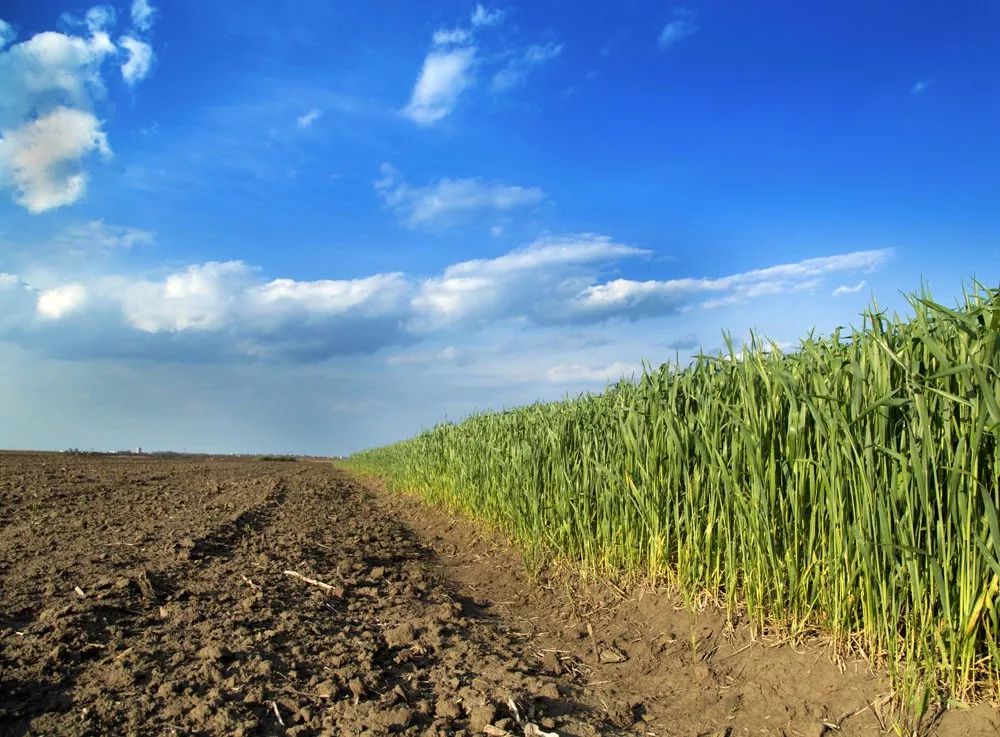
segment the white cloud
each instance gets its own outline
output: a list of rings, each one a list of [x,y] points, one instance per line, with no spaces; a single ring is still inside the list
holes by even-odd
[[[933,84],[934,80],[932,79],[926,79],[924,80],[919,80],[913,85],[911,89],[911,93],[915,95],[919,95],[923,93]]]
[[[605,236],[590,234],[583,234],[574,236],[542,238],[523,248],[515,250],[494,259],[479,259],[461,262],[448,267],[444,276],[479,274],[494,276],[504,276],[544,268],[591,263],[597,261],[605,261],[650,254],[649,251],[618,243]]]
[[[551,42],[546,44],[529,46],[524,53],[523,56],[526,62],[531,65],[536,65],[555,58],[560,54],[563,48],[561,44]]]
[[[14,130],[5,130],[0,143],[0,182],[15,189],[14,199],[32,213],[39,213],[77,201],[85,190],[88,177],[82,167],[85,158],[94,152],[109,157],[111,152],[99,122],[90,112],[61,107]]]
[[[115,22],[114,9],[107,6],[98,6],[88,10],[83,19],[64,18],[65,26],[81,29],[81,35],[43,31],[22,42],[9,45],[14,36],[5,22],[0,29],[0,166],[0,185],[13,190],[14,200],[35,214],[75,202],[83,196],[87,183],[86,159],[94,153],[109,155],[111,150],[94,107],[107,96],[101,69],[106,60],[128,54],[121,68],[127,83],[133,84],[148,74],[153,57],[152,50],[146,43],[129,36],[122,37],[120,49],[110,39],[107,31]]]
[[[318,360],[336,354],[373,351],[388,345],[408,342],[401,329],[413,287],[402,274],[379,274],[361,279],[302,281],[287,279],[261,280],[256,269],[240,261],[198,263],[156,277],[102,276],[83,283],[76,281],[40,289],[24,284],[26,291],[39,294],[34,311],[52,331],[63,317],[82,312],[89,321],[87,331],[76,330],[55,349],[64,350],[70,343],[88,354],[162,356],[181,361],[240,356]],[[12,325],[29,325],[31,315],[22,311]],[[20,308],[15,304],[4,306],[9,313]],[[0,328],[9,327],[6,320],[0,318]],[[23,283],[13,276],[10,284]]]
[[[755,270],[713,279],[705,278],[684,278],[662,281],[636,281],[625,279],[617,279],[607,283],[591,286],[582,291],[575,305],[581,313],[590,315],[621,316],[633,318],[674,312],[686,306],[690,307],[701,298],[710,297],[701,304],[707,308],[737,303],[764,296],[811,288],[819,284],[818,278],[831,273],[874,270],[888,261],[894,252],[889,249],[856,252],[812,259]]]
[[[117,14],[114,8],[107,5],[101,6],[94,6],[87,11],[84,18],[84,22],[90,32],[95,33],[105,31],[111,28],[115,25],[117,18]]]
[[[0,51],[1,51],[16,38],[16,33],[11,25],[2,19],[0,19]]]
[[[491,89],[495,92],[503,92],[521,85],[525,82],[529,73],[535,68],[559,56],[563,48],[561,44],[551,42],[546,44],[529,46],[524,52],[514,57],[501,69],[494,74],[491,84]]]
[[[104,87],[100,74],[100,67],[103,61],[117,52],[106,33],[97,33],[85,38],[44,31],[0,53],[0,130],[19,126],[58,107],[68,107],[89,110],[94,99],[104,97]]]
[[[642,375],[643,369],[641,365],[621,362],[615,362],[607,365],[597,366],[574,364],[554,366],[548,369],[546,373],[546,378],[549,382],[562,384],[583,383],[610,383],[623,378],[628,379]]]
[[[686,278],[667,281],[607,280],[605,274],[626,262],[650,256],[650,252],[595,234],[543,238],[498,256],[457,262],[430,276],[385,273],[350,279],[297,280],[288,278],[264,279],[258,270],[241,261],[200,263],[154,275],[110,275],[60,280],[46,271],[44,283],[32,285],[11,274],[0,276],[0,340],[18,339],[46,346],[53,352],[77,351],[77,355],[162,357],[177,361],[216,360],[243,357],[317,362],[335,355],[370,353],[390,347],[397,349],[385,361],[390,365],[430,365],[460,360],[466,344],[454,342],[481,330],[542,330],[554,337],[567,326],[600,325],[614,319],[638,320],[674,314],[691,308],[742,301],[811,287],[828,274],[869,271],[885,263],[890,251],[862,251],[790,263],[709,279]],[[557,349],[544,364],[534,366],[536,380],[550,367],[549,379],[560,382],[605,380],[627,371],[617,363],[622,354],[588,354],[581,344],[577,353],[563,355]],[[435,337],[449,343],[444,347],[403,349]],[[694,336],[657,347],[684,348],[694,344]],[[110,226],[89,224],[96,233]],[[60,327],[72,315],[73,324]],[[606,324],[601,330],[621,330]]]
[[[465,217],[484,212],[505,212],[515,209],[536,205],[545,199],[545,193],[539,188],[485,182],[477,178],[450,179],[446,178],[424,187],[414,187],[400,180],[399,174],[391,165],[383,164],[382,171],[383,177],[375,183],[375,187],[385,204],[396,212],[408,228],[433,228],[451,225]]]
[[[133,86],[138,82],[146,78],[151,70],[154,57],[152,46],[131,36],[124,36],[119,39],[119,44],[127,53],[127,58],[120,68],[124,80],[129,86]]]
[[[862,290],[866,285],[866,280],[862,280],[853,286],[845,285],[838,286],[831,294],[836,297],[847,294],[856,293]]]
[[[699,29],[696,23],[694,13],[684,8],[675,8],[673,12],[674,18],[663,27],[658,37],[658,44],[660,51],[665,50],[696,33]]]
[[[444,47],[469,44],[472,40],[472,33],[469,29],[461,28],[454,28],[452,29],[439,29],[433,34],[432,43],[435,47]]]
[[[87,298],[87,289],[80,283],[71,283],[42,291],[38,295],[36,308],[37,312],[42,318],[55,320],[76,312],[82,308]]]
[[[503,10],[489,9],[478,3],[470,17],[468,27],[449,27],[437,29],[432,36],[431,50],[427,53],[408,103],[401,112],[406,117],[420,125],[430,126],[449,116],[455,110],[462,95],[477,85],[477,70],[490,80],[490,89],[494,92],[506,91],[523,84],[531,70],[551,60],[561,53],[563,47],[559,43],[534,44],[522,49],[511,49],[490,41],[486,30],[502,24],[505,14]]]
[[[301,129],[306,129],[312,126],[322,115],[322,111],[317,108],[313,108],[297,118],[297,126]]]
[[[305,282],[288,279],[277,279],[248,291],[249,300],[258,307],[269,310],[280,308],[314,314],[342,314],[352,311],[359,311],[371,314],[382,314],[395,310],[409,289],[404,276],[398,272],[359,279],[347,280],[321,280]]]
[[[62,26],[68,29],[83,29],[92,34],[101,33],[105,34],[113,28],[117,21],[117,11],[111,5],[97,5],[90,8],[81,16],[75,14],[71,12],[64,12],[59,19]]]
[[[129,249],[137,245],[151,245],[154,241],[154,236],[151,232],[137,228],[126,226],[108,225],[102,220],[94,220],[85,223],[68,226],[56,238],[57,243],[83,252],[96,249],[101,250]]]
[[[137,30],[144,31],[148,31],[151,27],[153,23],[155,13],[158,13],[157,9],[151,6],[148,0],[133,0],[131,8],[131,15],[132,23]]]
[[[139,281],[123,285],[118,295],[123,314],[128,323],[137,329],[148,333],[213,330],[225,324],[235,303],[238,291],[245,286],[251,274],[251,269],[241,261],[211,262],[190,266],[183,271],[171,274],[161,281]]]
[[[446,117],[454,110],[460,96],[473,82],[472,66],[475,60],[475,47],[464,47],[445,52],[433,51],[426,56],[421,72],[412,92],[410,101],[402,113],[408,118],[421,125],[430,125]]]
[[[471,25],[475,28],[480,27],[486,27],[498,25],[502,22],[505,15],[504,11],[497,9],[487,9],[482,4],[478,4],[471,15],[470,20]]]
[[[644,250],[621,244],[602,236],[585,234],[571,237],[540,239],[528,246],[493,259],[479,259],[462,262],[447,267],[441,276],[423,280],[412,302],[414,315],[410,325],[418,331],[434,330],[461,323],[526,318],[543,322],[564,320],[568,317],[567,308],[581,288],[592,282],[594,270],[604,263],[648,254]]]
[[[229,336],[221,341],[231,351],[263,355],[271,351],[294,351],[299,343],[311,345],[316,355],[363,343],[371,349],[390,343],[405,343],[408,335],[470,323],[525,319],[549,322],[567,317],[567,307],[583,286],[590,284],[601,265],[648,253],[601,236],[583,235],[544,239],[495,258],[466,261],[451,265],[438,276],[415,278],[398,273],[378,274],[360,279],[300,281],[289,279],[261,280],[255,269],[240,261],[198,263],[156,278],[109,276],[95,279],[85,285],[95,314],[118,315],[122,325],[144,334],[214,333]]]

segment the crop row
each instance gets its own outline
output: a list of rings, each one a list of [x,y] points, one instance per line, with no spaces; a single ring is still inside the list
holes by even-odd
[[[912,315],[905,318],[869,309],[858,327],[804,340],[792,352],[758,339],[715,355],[699,355],[688,365],[666,364],[635,381],[622,381],[598,395],[473,416],[458,424],[443,424],[409,440],[351,457],[351,467],[383,478],[391,485],[480,518],[512,536],[530,556],[567,558],[599,575],[641,574],[668,581],[692,600],[707,593],[759,626],[779,626],[793,633],[819,630],[883,660],[897,679],[925,684],[954,698],[1000,697],[1000,478],[1000,292],[976,286],[954,310],[917,296],[911,297]]]

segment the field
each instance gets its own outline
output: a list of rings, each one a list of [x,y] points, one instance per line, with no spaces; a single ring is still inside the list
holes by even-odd
[[[762,735],[879,734],[887,684],[867,673],[863,662],[833,662],[831,651],[818,645],[763,647],[710,609],[694,617],[667,596],[643,589],[620,592],[556,573],[529,581],[517,554],[500,539],[415,501],[363,485],[325,463],[197,458],[168,459],[0,453],[0,735],[435,735],[480,733],[489,722],[493,734],[532,734],[530,724],[560,735]],[[982,708],[946,714],[939,735],[985,735],[1000,725],[994,711]],[[507,704],[512,697],[524,726]]]
[[[693,604],[708,598],[756,628],[795,635],[823,633],[845,650],[864,654],[888,673],[916,723],[940,704],[1000,700],[1000,296],[981,288],[968,294],[964,305],[952,309],[914,295],[910,318],[890,317],[873,307],[857,329],[806,339],[792,352],[758,339],[718,355],[699,355],[693,364],[650,368],[638,383],[624,381],[599,395],[475,416],[459,424],[443,424],[411,440],[356,455],[348,466],[385,479],[389,485],[481,520],[515,539],[532,562],[563,560],[600,578],[660,580]]]

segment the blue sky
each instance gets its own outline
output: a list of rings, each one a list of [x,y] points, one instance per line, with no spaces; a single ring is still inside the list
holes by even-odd
[[[1000,274],[1000,7],[993,3],[610,3],[216,2],[138,0],[103,6],[7,0],[0,13],[0,447],[111,448],[137,446],[194,450],[341,453],[400,438],[446,417],[593,390],[642,366],[720,347],[723,330],[741,338],[753,330],[793,347],[798,336],[851,323],[870,300],[903,310],[901,293],[926,283],[941,300],[952,300],[970,276],[995,285]]]

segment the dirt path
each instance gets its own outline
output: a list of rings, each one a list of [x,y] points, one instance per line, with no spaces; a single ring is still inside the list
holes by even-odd
[[[213,459],[94,458],[44,454],[0,454],[0,735],[196,734],[201,735],[458,735],[480,733],[487,724],[520,736],[537,729],[562,735],[821,735],[837,720],[842,734],[876,734],[878,722],[867,707],[881,685],[863,674],[841,674],[820,651],[798,656],[789,649],[748,648],[709,619],[693,621],[652,597],[602,600],[602,593],[529,587],[510,550],[410,501],[371,491],[325,464]],[[965,736],[990,726],[967,721]],[[285,571],[327,584],[323,588]]]

